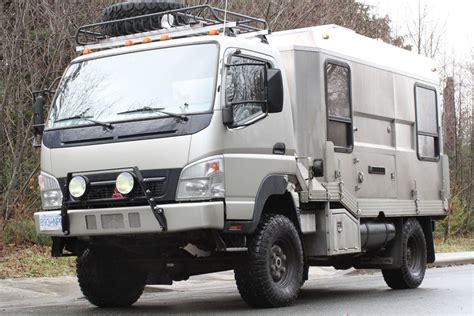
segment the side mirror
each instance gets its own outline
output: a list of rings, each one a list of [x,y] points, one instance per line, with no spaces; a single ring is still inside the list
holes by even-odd
[[[267,86],[268,100],[267,98],[268,103],[267,105],[268,113],[278,113],[282,111],[283,105],[283,84],[281,71],[280,69],[268,68],[267,71]]]
[[[36,98],[34,103],[33,106],[33,133],[35,136],[42,135],[42,134],[44,130],[44,106],[45,102],[44,98],[41,95]]]
[[[230,126],[232,125],[234,121],[233,116],[233,110],[232,106],[226,106],[226,107],[222,109],[223,122],[225,126]]]
[[[324,168],[323,159],[315,159],[313,162],[312,169],[313,177],[320,177],[324,176]]]

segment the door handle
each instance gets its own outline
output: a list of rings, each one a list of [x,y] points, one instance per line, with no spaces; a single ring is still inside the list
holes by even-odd
[[[286,151],[286,147],[285,143],[276,143],[273,147],[273,154],[284,155]]]

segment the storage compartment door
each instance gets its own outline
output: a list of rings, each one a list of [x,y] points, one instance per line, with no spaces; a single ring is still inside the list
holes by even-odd
[[[397,180],[395,162],[395,155],[361,152],[353,153],[356,162],[355,167],[356,194],[357,198],[397,198]]]
[[[360,228],[359,221],[354,218],[346,209],[331,209],[330,212],[330,229],[329,233],[331,237],[329,241],[329,255],[335,255],[360,252]]]

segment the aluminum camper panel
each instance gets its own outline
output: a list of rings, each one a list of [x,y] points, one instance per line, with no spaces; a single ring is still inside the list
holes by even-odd
[[[319,53],[314,51],[301,49],[293,49],[280,52],[287,77],[293,113],[293,118],[295,133],[296,152],[298,157],[304,157],[323,158],[323,150],[326,139],[326,115],[324,103],[324,79],[321,75],[321,66]]]
[[[439,163],[418,160],[416,152],[416,121],[413,85],[419,81],[411,76],[405,75],[318,51],[314,49],[299,46],[292,49],[283,50],[282,54],[291,94],[296,138],[296,151],[298,156],[318,158],[323,151],[327,136],[324,64],[328,60],[339,61],[348,65],[351,73],[352,115],[354,130],[354,152],[343,153],[339,152],[334,153],[334,164],[336,172],[340,173],[345,191],[360,200],[359,206],[360,216],[377,216],[381,210],[388,216],[412,215],[421,214],[444,214],[440,193],[442,186],[441,167]],[[327,181],[335,181],[333,174],[325,176]],[[383,171],[368,171],[382,169]],[[317,125],[312,124],[316,119]],[[426,177],[427,173],[433,177]]]
[[[395,115],[393,83],[393,73],[382,69],[355,62],[349,62],[351,67],[352,81],[352,90],[353,110],[354,116],[362,116],[364,115],[376,120],[380,120],[393,119]],[[368,127],[371,128],[370,124]]]

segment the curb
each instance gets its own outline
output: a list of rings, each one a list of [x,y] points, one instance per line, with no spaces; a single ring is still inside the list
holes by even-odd
[[[436,261],[433,263],[427,265],[431,268],[442,267],[470,264],[474,264],[474,252],[458,252],[454,253],[436,253]]]

